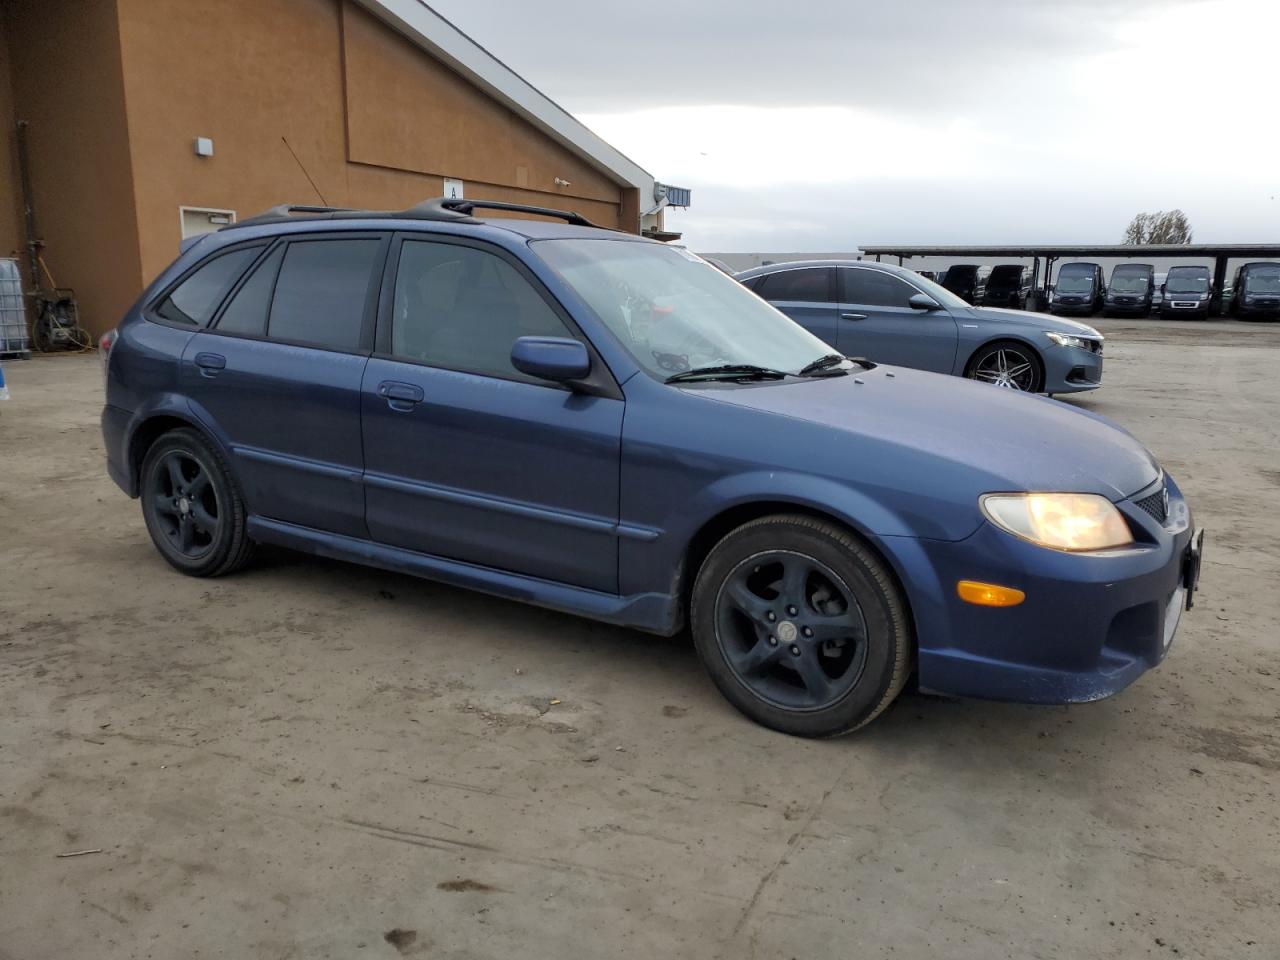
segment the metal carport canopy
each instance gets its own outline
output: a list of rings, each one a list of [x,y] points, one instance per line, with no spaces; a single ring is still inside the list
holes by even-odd
[[[1061,245],[925,246],[865,246],[859,247],[865,256],[899,256],[905,258],[920,256],[953,257],[1043,257],[1090,256],[1120,258],[1150,257],[1241,258],[1280,258],[1280,244],[1175,244],[1153,245]]]

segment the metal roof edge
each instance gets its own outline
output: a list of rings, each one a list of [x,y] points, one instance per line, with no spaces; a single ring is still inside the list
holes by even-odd
[[[620,184],[640,189],[642,206],[647,205],[654,194],[654,177],[600,137],[453,24],[421,0],[355,0],[361,6],[538,128],[577,155],[605,171]]]

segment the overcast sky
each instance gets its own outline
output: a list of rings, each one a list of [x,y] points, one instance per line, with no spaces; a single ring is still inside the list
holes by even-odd
[[[1138,211],[1182,207],[1201,241],[1280,241],[1280,0],[894,0],[873,4],[852,0],[651,0],[644,4],[614,0],[429,0],[430,5],[662,181],[693,188],[693,207],[667,215],[692,248],[704,251],[847,251],[873,243],[1119,242],[1127,221]]]

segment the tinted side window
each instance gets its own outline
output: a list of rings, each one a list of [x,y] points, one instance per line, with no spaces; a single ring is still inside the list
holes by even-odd
[[[171,291],[155,310],[159,315],[173,322],[197,325],[205,325],[213,315],[228,291],[262,250],[261,246],[242,248],[218,255],[205,262]]]
[[[273,339],[287,340],[339,351],[358,351],[370,281],[381,241],[374,239],[294,241],[287,245],[276,284],[267,333]]]
[[[901,307],[909,307],[908,300],[917,290],[898,278],[881,271],[857,268],[840,269],[843,302],[876,306]]]
[[[285,252],[282,245],[274,251],[256,268],[252,274],[233,296],[219,318],[216,327],[217,331],[261,337],[265,335],[268,315],[276,279]]]
[[[785,270],[764,276],[762,283],[754,289],[757,294],[770,301],[830,302],[831,298],[829,286],[827,268],[802,268],[804,269]]]
[[[532,285],[508,262],[493,254],[472,247],[436,242],[406,240],[402,245],[397,269],[392,326],[392,351],[395,356],[435,365],[502,377],[537,382],[512,368],[509,355],[516,339],[522,336],[573,336],[570,331]]]

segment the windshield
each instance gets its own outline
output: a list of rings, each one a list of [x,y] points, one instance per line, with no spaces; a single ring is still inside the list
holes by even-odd
[[[732,364],[746,364],[795,373],[833,350],[730,277],[686,250],[653,243],[606,239],[554,239],[535,241],[530,247],[573,288],[645,370],[660,380],[690,369]]]
[[[1004,269],[997,267],[992,272],[988,280],[988,288],[1006,289],[1020,286],[1023,278],[1023,274],[1020,268]]]
[[[1060,275],[1056,287],[1056,292],[1063,294],[1089,294],[1093,288],[1093,278],[1091,274],[1070,273],[1064,275]]]
[[[1110,285],[1111,292],[1119,294],[1146,294],[1149,283],[1149,278],[1147,274],[1124,273],[1113,273]]]
[[[1209,279],[1207,271],[1202,273],[1176,272],[1171,270],[1167,276],[1166,285],[1167,292],[1182,294],[1203,293],[1209,290]]]
[[[967,309],[971,306],[967,301],[961,298],[945,287],[927,278],[917,275],[910,277],[911,284],[935,299],[945,307],[956,309]]]
[[[1273,293],[1280,292],[1280,265],[1261,267],[1251,267],[1245,273],[1244,287],[1246,291],[1254,293]]]

